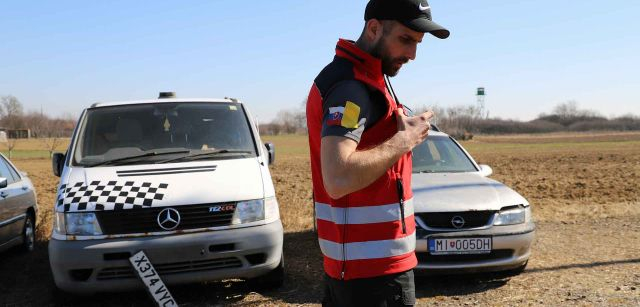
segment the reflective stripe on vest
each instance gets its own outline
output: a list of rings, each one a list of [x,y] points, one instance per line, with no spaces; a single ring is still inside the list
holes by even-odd
[[[400,208],[399,203],[392,203],[394,204],[372,206],[354,207],[348,207],[348,224],[365,224],[397,221],[401,219]],[[316,218],[332,222],[336,224],[345,224],[345,212],[346,208],[333,207],[327,204],[315,202]],[[405,218],[412,216],[414,214],[413,199],[409,199],[404,201],[405,211]]]
[[[322,253],[327,257],[340,261],[345,260],[351,260],[370,259],[383,258],[402,255],[413,252],[415,249],[416,242],[415,232],[410,235],[405,237],[391,240],[369,241],[365,242],[357,242],[342,244],[320,239],[319,242]],[[345,253],[343,255],[343,249]]]

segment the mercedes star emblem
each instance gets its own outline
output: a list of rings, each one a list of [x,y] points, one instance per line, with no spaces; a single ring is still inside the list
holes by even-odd
[[[454,216],[451,220],[451,224],[457,229],[459,229],[463,227],[465,223],[465,220],[460,216]]]
[[[157,220],[158,224],[162,229],[167,230],[173,230],[179,225],[180,221],[180,215],[178,211],[172,208],[167,208],[158,213]]]

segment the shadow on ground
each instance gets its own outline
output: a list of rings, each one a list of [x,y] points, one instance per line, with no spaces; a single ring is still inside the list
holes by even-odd
[[[284,249],[286,276],[284,285],[276,290],[261,290],[244,281],[236,280],[176,286],[170,288],[174,298],[183,306],[200,306],[223,305],[246,306],[283,302],[297,304],[313,303],[320,302],[322,294],[322,260],[315,233],[309,231],[294,233],[284,233]],[[11,305],[21,306],[26,305],[85,306],[154,306],[147,293],[142,291],[97,294],[87,297],[70,295],[56,290],[49,266],[47,242],[38,242],[34,252],[25,254],[17,249],[12,249],[0,254],[0,294],[0,306]]]
[[[222,305],[251,306],[270,304],[299,304],[320,303],[323,293],[323,278],[322,259],[315,232],[310,231],[292,233],[286,233],[284,250],[286,273],[285,283],[281,288],[273,290],[261,290],[244,281],[222,281],[171,287],[172,294],[182,306],[218,306]],[[38,241],[34,252],[26,254],[15,248],[0,254],[0,294],[0,305],[4,305],[105,306],[152,306],[152,302],[145,291],[98,294],[87,297],[71,296],[56,291],[49,266],[47,247],[47,242]],[[416,297],[425,298],[441,296],[454,297],[482,292],[502,287],[509,282],[510,276],[505,274],[494,273],[490,274],[416,276]],[[576,264],[530,269],[525,270],[523,274],[534,274],[566,269],[605,266],[640,262],[640,258]]]

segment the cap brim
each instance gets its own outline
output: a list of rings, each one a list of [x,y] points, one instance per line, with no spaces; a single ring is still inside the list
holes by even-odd
[[[426,33],[430,33],[436,37],[441,39],[445,39],[449,37],[450,33],[447,29],[440,25],[426,18],[418,18],[413,20],[404,22],[406,26],[415,31]]]

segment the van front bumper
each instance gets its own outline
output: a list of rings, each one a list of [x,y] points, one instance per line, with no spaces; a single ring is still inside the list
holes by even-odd
[[[252,227],[158,236],[75,241],[51,239],[49,243],[49,257],[55,283],[58,288],[73,293],[87,293],[128,290],[145,287],[134,273],[128,258],[139,251],[144,251],[164,281],[168,285],[236,278],[249,279],[269,273],[281,263],[283,242],[283,227],[279,220],[269,224]]]

